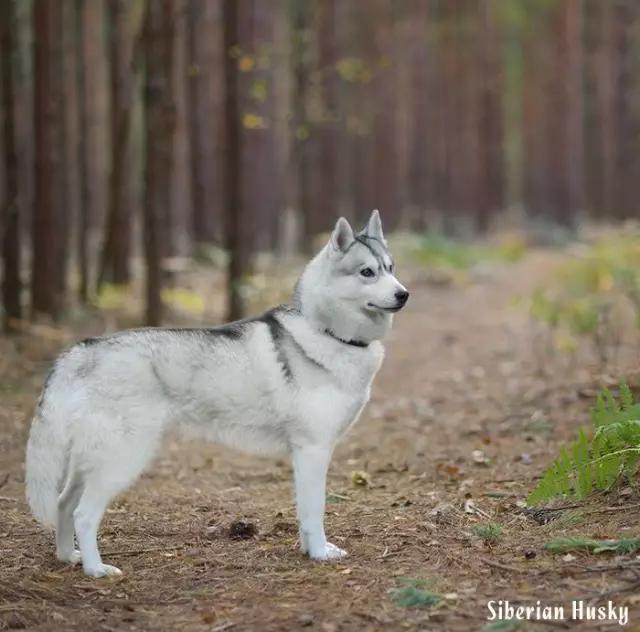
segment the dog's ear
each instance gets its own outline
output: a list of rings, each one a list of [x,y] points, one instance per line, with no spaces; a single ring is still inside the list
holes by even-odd
[[[375,208],[372,212],[365,230],[365,234],[382,242],[385,243],[379,211]]]
[[[346,219],[341,216],[337,221],[334,229],[331,235],[331,245],[337,250],[345,252],[354,240],[354,233],[350,225]]]

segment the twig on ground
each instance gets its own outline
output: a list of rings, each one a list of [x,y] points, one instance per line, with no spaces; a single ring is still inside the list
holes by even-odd
[[[582,573],[597,572],[603,572],[617,570],[640,570],[640,561],[634,561],[614,563],[610,564],[602,564],[586,567],[579,568],[576,572]]]
[[[101,599],[95,602],[98,607],[109,606],[121,606],[125,607],[128,606],[135,607],[154,606],[181,605],[191,603],[193,599],[187,598],[179,598],[171,600],[161,599],[163,600],[141,600],[117,599]]]
[[[111,551],[107,551],[103,554],[106,556],[133,556],[146,553],[155,552],[161,552],[177,550],[185,548],[184,543],[179,545],[159,547],[152,547],[139,549],[129,550]]]
[[[603,593],[584,598],[585,600],[589,600],[590,605],[596,603],[601,600],[616,595],[623,594],[628,592],[632,592],[640,589],[640,581],[637,581],[632,584],[615,589],[612,589]]]
[[[523,510],[525,513],[530,512],[555,512],[584,507],[584,503],[575,503],[573,504],[565,505],[556,507],[552,507],[546,508],[547,507],[537,508],[526,508]]]
[[[528,572],[528,571],[494,561],[483,557],[479,557],[480,561],[481,561],[489,566],[502,570],[519,573]]]
[[[640,503],[624,505],[608,507],[591,509],[586,511],[585,514],[604,513],[622,511],[631,509],[640,508]]]

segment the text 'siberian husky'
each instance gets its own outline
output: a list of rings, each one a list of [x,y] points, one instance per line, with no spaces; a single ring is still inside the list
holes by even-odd
[[[370,396],[371,383],[383,360],[382,339],[391,327],[393,314],[406,304],[409,294],[394,276],[394,265],[383,235],[379,213],[374,210],[364,231],[355,234],[345,218],[338,219],[327,246],[307,265],[296,286],[292,305],[277,307],[259,317],[212,328],[131,330],[80,342],[59,356],[46,382],[32,425],[26,455],[26,494],[35,518],[55,532],[57,558],[68,563],[80,562],[88,576],[120,575],[120,570],[102,562],[97,543],[98,526],[110,500],[133,483],[157,455],[163,435],[171,427],[183,428],[228,446],[266,455],[290,454],[293,466],[301,548],[313,559],[326,560],[345,556],[346,552],[327,541],[324,530],[325,489],[326,473],[336,441],[357,419]]]

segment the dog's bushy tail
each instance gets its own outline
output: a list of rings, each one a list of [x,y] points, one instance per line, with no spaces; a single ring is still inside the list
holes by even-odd
[[[66,474],[67,464],[67,443],[61,428],[56,426],[53,421],[45,416],[40,404],[32,423],[26,454],[26,496],[34,517],[46,528],[55,529],[57,520],[57,500]]]

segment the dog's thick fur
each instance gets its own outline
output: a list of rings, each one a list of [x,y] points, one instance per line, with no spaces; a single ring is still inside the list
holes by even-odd
[[[391,327],[392,314],[403,306],[409,294],[393,275],[393,264],[386,246],[378,213],[374,211],[365,230],[357,235],[341,217],[324,249],[307,265],[297,285],[293,305],[278,307],[259,317],[209,329],[138,329],[80,342],[58,357],[46,383],[33,421],[27,449],[26,470],[27,497],[36,519],[56,531],[57,558],[69,562],[81,561],[85,574],[96,577],[121,574],[118,568],[102,563],[96,537],[102,516],[110,500],[133,483],[153,459],[168,428],[179,427],[225,445],[256,453],[292,455],[301,546],[312,558],[322,560],[340,557],[346,553],[326,540],[323,526],[326,472],[336,440],[356,421],[370,394],[371,383],[383,360],[381,339]],[[74,532],[79,548],[75,550]]]

